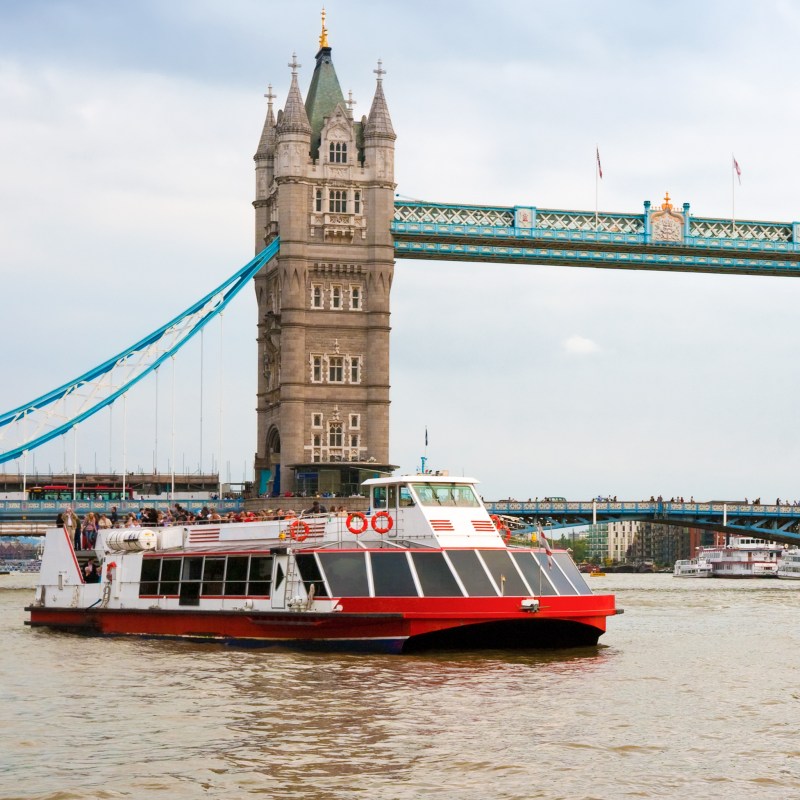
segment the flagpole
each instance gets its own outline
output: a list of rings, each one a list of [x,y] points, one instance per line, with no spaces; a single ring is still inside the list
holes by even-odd
[[[732,152],[731,159],[731,170],[732,192],[732,238],[736,237],[735,208],[735,158],[734,154]]]
[[[596,145],[595,177],[595,231],[597,232],[599,228],[599,206],[598,202],[599,170],[599,145]]]

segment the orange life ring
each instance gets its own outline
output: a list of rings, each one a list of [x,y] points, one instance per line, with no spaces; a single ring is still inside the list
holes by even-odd
[[[298,518],[295,518],[289,526],[290,535],[292,539],[298,542],[302,542],[306,540],[310,531],[310,527],[306,521]],[[302,530],[302,532],[298,532],[298,528]]]
[[[506,524],[498,515],[491,515],[491,519],[495,526],[497,530],[501,535],[505,532],[506,534],[510,536],[510,530]]]
[[[393,520],[389,512],[384,510],[377,513],[372,517],[371,524],[373,530],[380,535],[386,534],[393,528],[394,524]],[[379,519],[386,519],[386,524],[379,527],[375,522]]]
[[[366,515],[360,512],[352,512],[347,516],[346,525],[347,529],[354,535],[359,535],[363,533],[368,529],[369,525]],[[361,521],[361,525],[356,528],[352,523],[357,519]]]

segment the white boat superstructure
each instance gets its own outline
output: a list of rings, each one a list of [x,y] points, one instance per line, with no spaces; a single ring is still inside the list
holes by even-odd
[[[697,558],[702,558],[710,564],[713,578],[753,578],[776,577],[780,558],[784,551],[784,546],[778,543],[745,536],[731,536],[727,544],[715,547],[701,548]]]
[[[778,578],[789,580],[800,580],[800,548],[796,547],[792,547],[784,551],[779,562],[777,573]]]

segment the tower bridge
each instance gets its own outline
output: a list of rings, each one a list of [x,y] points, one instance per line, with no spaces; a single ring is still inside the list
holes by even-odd
[[[23,457],[26,452],[64,433],[119,398],[180,348],[252,278],[257,300],[257,437],[254,460],[257,495],[276,496],[287,492],[353,494],[364,478],[392,470],[389,448],[390,367],[390,297],[396,258],[779,276],[800,276],[800,223],[696,217],[687,203],[645,201],[640,212],[613,213],[516,206],[463,205],[398,199],[395,180],[395,132],[383,86],[385,71],[379,60],[369,113],[357,119],[339,84],[324,23],[305,100],[301,91],[297,56],[292,57],[289,89],[283,107],[275,111],[272,85],[268,88],[266,115],[255,153],[255,258],[224,284],[162,328],[111,360],[37,399],[0,416],[0,463]],[[554,524],[582,524],[595,518],[659,518],[704,524],[768,528],[787,533],[796,523],[794,511],[737,509],[725,520],[726,510],[709,507],[659,509],[636,503],[609,509],[569,504],[564,508],[494,506],[499,513],[545,516]],[[82,391],[87,397],[77,411],[53,411],[56,401],[74,400]],[[2,437],[13,426],[16,440]]]
[[[636,521],[705,529],[740,535],[745,534],[786,543],[800,544],[800,506],[785,504],[780,505],[714,502],[636,501],[568,501],[540,500],[523,502],[512,500],[486,502],[490,513],[514,518],[529,525],[543,524],[553,529],[583,526],[607,522]]]

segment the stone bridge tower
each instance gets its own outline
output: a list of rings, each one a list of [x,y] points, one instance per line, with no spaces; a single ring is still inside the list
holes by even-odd
[[[319,49],[305,104],[299,90],[297,57],[293,55],[291,83],[284,109],[274,117],[270,85],[266,120],[256,155],[256,253],[280,235],[280,254],[254,278],[258,305],[258,365],[256,486],[261,496],[293,492],[353,495],[362,479],[393,469],[389,462],[389,389],[390,291],[393,277],[394,251],[390,228],[394,207],[394,132],[381,84],[384,72],[378,62],[376,89],[368,117],[353,120],[352,99],[345,102],[333,64],[324,21]]]

